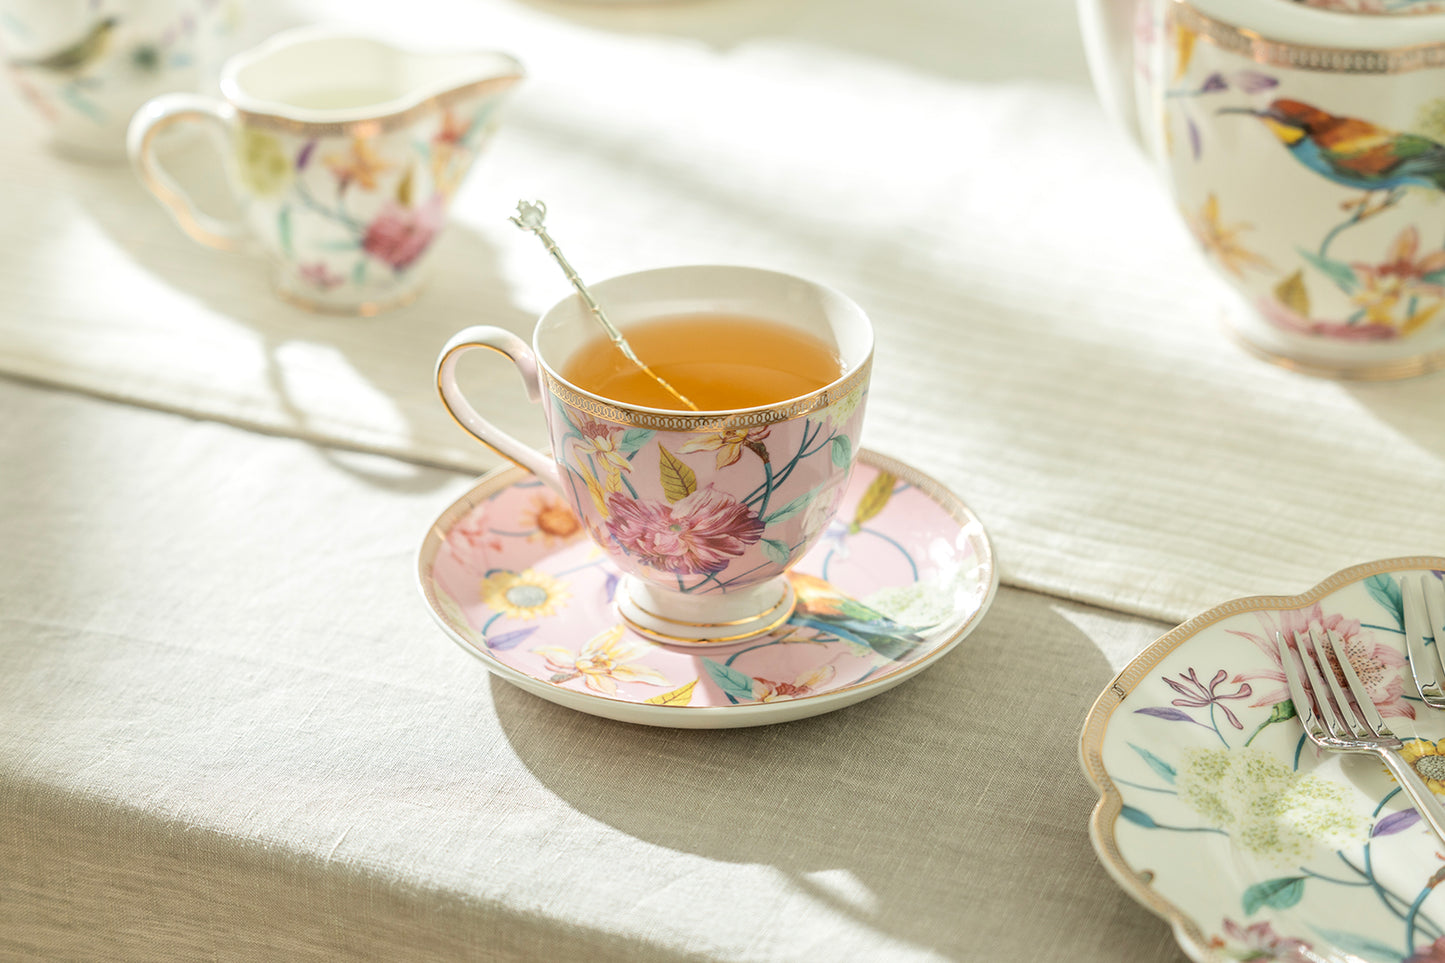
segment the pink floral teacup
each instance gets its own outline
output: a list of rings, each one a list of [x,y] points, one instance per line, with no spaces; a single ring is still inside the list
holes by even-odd
[[[765,634],[788,620],[795,599],[784,573],[818,541],[834,514],[854,465],[872,361],[873,333],[865,313],[837,291],[789,275],[746,267],[693,266],[667,268],[616,277],[592,286],[593,293],[625,335],[630,324],[665,316],[716,314],[748,316],[807,331],[833,346],[842,363],[839,378],[815,392],[755,408],[698,412],[637,407],[599,396],[570,383],[560,374],[574,353],[597,338],[599,327],[579,296],[568,297],[545,313],[536,326],[532,346],[505,329],[483,326],[465,328],[447,343],[437,361],[437,381],[443,402],[464,429],[562,494],[622,575],[615,596],[619,614],[633,629],[669,644],[724,645]],[[543,403],[552,452],[546,456],[500,430],[467,402],[457,384],[456,367],[462,353],[483,347],[504,354],[520,371],[530,399]]]
[[[273,264],[277,291],[287,300],[321,311],[370,314],[412,299],[422,283],[428,253],[445,222],[449,201],[495,127],[501,102],[523,74],[517,61],[499,52],[413,54],[378,40],[324,28],[303,28],[279,34],[259,47],[229,59],[221,74],[222,100],[191,94],[172,94],[152,99],[135,114],[129,129],[128,150],[139,177],[193,239],[223,249],[259,248]],[[227,144],[229,185],[243,210],[243,219],[226,222],[202,212],[156,160],[155,137],[169,125],[200,120],[220,127]]]

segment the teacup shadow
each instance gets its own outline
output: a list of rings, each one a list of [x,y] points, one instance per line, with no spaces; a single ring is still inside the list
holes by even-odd
[[[972,959],[983,945],[998,959],[1029,959],[1039,950],[1039,932],[1063,933],[1055,912],[1067,908],[1047,896],[1054,865],[1072,865],[1097,907],[1079,932],[1056,936],[1059,945],[1112,945],[1122,960],[1183,959],[1166,927],[1112,884],[1092,853],[1085,828],[1096,797],[1079,770],[1072,748],[1087,708],[1114,672],[1088,638],[1051,610],[1045,597],[1003,589],[988,619],[953,652],[913,680],[860,704],[811,719],[752,729],[672,730],[612,722],[568,711],[494,678],[490,687],[500,725],[520,761],[568,806],[642,842],[726,864],[758,864],[775,868],[799,897],[897,941],[934,950],[949,959]],[[1037,704],[1040,665],[1066,667],[1069,686],[1048,688],[1057,730],[1041,731],[1027,707]],[[1029,621],[1029,644],[1019,644],[1019,618]]]
[[[246,427],[311,440],[323,458],[382,487],[404,490],[433,489],[446,479],[436,472],[404,471],[345,451],[394,453],[413,462],[459,468],[407,452],[407,439],[420,437],[422,421],[446,422],[440,401],[421,407],[396,390],[402,382],[431,385],[436,352],[461,325],[485,322],[525,333],[534,319],[512,304],[492,246],[468,226],[452,221],[437,239],[427,283],[413,303],[367,318],[315,313],[282,301],[273,291],[263,257],[209,250],[185,237],[127,168],[78,167],[61,170],[69,195],[84,208],[92,223],[135,261],[134,265],[211,310],[251,329],[264,362],[268,412],[265,421]],[[338,374],[373,406],[368,416],[358,416],[354,432],[338,422],[335,410],[320,414],[305,396],[321,383],[303,383],[311,358]],[[196,142],[186,148],[204,155],[210,145]],[[247,374],[247,388],[260,386],[255,374]],[[458,448],[469,445],[458,429]],[[31,229],[42,237],[41,224]]]

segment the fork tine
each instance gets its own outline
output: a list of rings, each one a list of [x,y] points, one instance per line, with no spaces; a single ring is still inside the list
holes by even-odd
[[[1307,691],[1290,649],[1282,633],[1276,632],[1276,642],[1291,698],[1297,715],[1306,732],[1313,738],[1319,727],[1318,718],[1311,696],[1311,691]]]
[[[1412,675],[1420,695],[1428,704],[1435,705],[1441,693],[1436,668],[1439,664],[1437,643],[1437,656],[1432,657],[1425,651],[1424,638],[1432,634],[1430,627],[1434,620],[1428,617],[1423,577],[1418,581],[1402,577],[1401,584],[1404,609],[1406,644]]]
[[[1435,659],[1429,662],[1433,668],[1445,668],[1445,583],[1428,573],[1420,576],[1421,591],[1429,633],[1432,637]],[[1437,681],[1437,689],[1441,687]]]
[[[1333,669],[1321,654],[1311,631],[1296,634],[1296,643],[1313,692],[1318,701],[1321,718],[1326,729],[1337,738],[1354,738],[1356,734],[1348,702],[1336,681]]]
[[[1393,737],[1393,733],[1384,722],[1368,691],[1359,678],[1348,657],[1340,635],[1326,628],[1325,634],[1335,657],[1345,678],[1348,690],[1369,733],[1374,736]]]

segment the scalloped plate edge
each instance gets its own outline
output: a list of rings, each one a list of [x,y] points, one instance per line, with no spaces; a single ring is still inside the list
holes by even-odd
[[[1297,609],[1315,602],[1343,587],[1377,574],[1415,569],[1445,569],[1445,557],[1420,555],[1398,557],[1359,564],[1337,572],[1296,596],[1250,596],[1227,601],[1185,621],[1150,644],[1115,676],[1093,703],[1081,731],[1078,750],[1081,767],[1101,797],[1091,812],[1088,828],[1091,842],[1106,871],[1124,891],[1169,924],[1182,950],[1197,963],[1232,963],[1212,950],[1201,927],[1182,909],[1153,890],[1150,877],[1132,870],[1119,848],[1113,828],[1124,804],[1102,760],[1103,742],[1114,712],[1131,693],[1168,655],[1208,626],[1239,613],[1272,609]]]

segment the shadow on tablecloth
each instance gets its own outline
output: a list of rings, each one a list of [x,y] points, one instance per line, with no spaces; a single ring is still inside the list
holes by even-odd
[[[1098,952],[1118,961],[1184,959],[1165,926],[1116,887],[1096,860],[1085,827],[1096,796],[1079,770],[1075,747],[1085,713],[1115,672],[1089,637],[1058,613],[1069,604],[1005,588],[977,632],[919,677],[863,703],[808,720],[754,729],[699,731],[655,729],[578,715],[492,679],[492,693],[501,726],[520,759],[544,785],[577,811],[652,845],[724,863],[774,866],[818,911],[843,916],[905,944],[932,949],[954,960],[1090,959]],[[627,893],[628,904],[646,903],[648,893]],[[711,908],[728,904],[728,893],[719,893]]]

